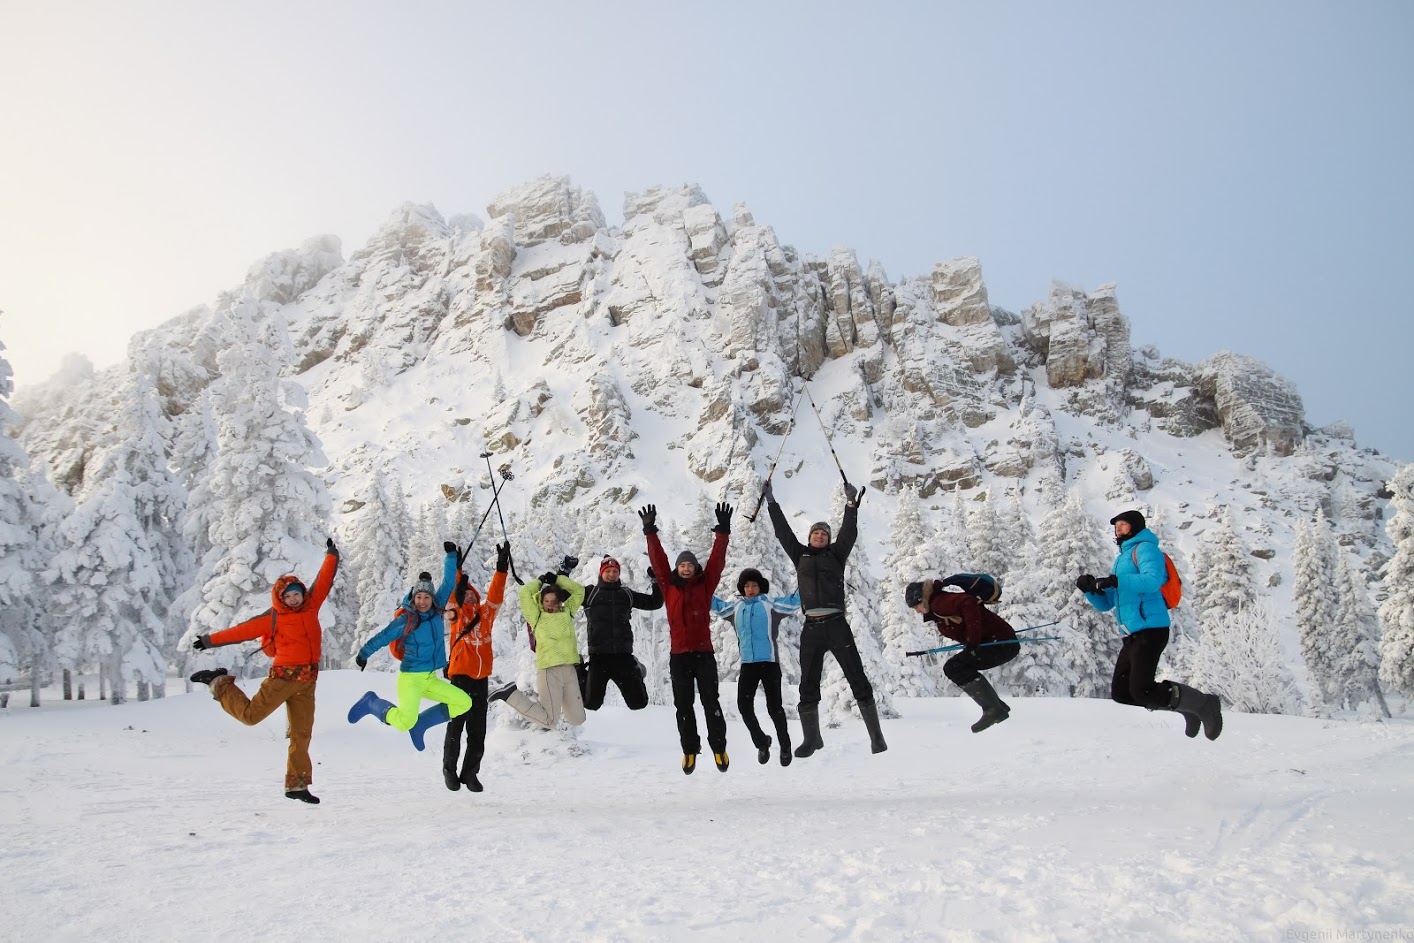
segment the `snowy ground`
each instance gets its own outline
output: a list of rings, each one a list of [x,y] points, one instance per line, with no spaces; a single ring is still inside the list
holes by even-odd
[[[616,705],[590,716],[575,757],[559,734],[495,727],[483,768],[484,794],[445,790],[436,749],[416,754],[405,735],[371,723],[346,724],[345,709],[369,683],[391,694],[391,675],[323,674],[314,743],[318,808],[282,798],[283,726],[279,715],[254,729],[239,726],[203,693],[116,707],[91,702],[0,709],[1,938],[8,940],[677,940],[1269,940],[1414,939],[1414,723],[1333,723],[1292,717],[1231,715],[1218,743],[1183,738],[1179,718],[1095,701],[1014,700],[1012,720],[979,736],[967,731],[977,709],[964,698],[898,702],[904,718],[884,724],[890,751],[871,756],[862,723],[825,731],[827,749],[790,767],[758,766],[741,722],[730,722],[731,771],[681,775],[671,710],[655,706],[635,715]]]

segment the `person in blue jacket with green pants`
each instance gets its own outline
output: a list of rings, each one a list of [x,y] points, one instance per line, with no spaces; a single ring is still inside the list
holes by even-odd
[[[800,598],[798,592],[776,598],[768,597],[769,582],[757,568],[744,568],[737,579],[738,599],[728,601],[713,597],[712,610],[715,615],[732,621],[737,634],[741,659],[737,700],[738,710],[752,737],[761,765],[769,762],[772,739],[763,730],[753,709],[758,685],[764,689],[768,715],[774,724],[779,744],[779,761],[782,766],[788,766],[792,759],[787,719],[782,701],[782,674],[777,655],[777,628],[783,617],[800,613]]]
[[[441,585],[434,589],[430,573],[422,572],[391,622],[362,646],[355,660],[360,670],[365,668],[369,657],[384,646],[399,642],[403,653],[397,682],[398,700],[397,707],[369,691],[349,710],[348,719],[351,724],[370,714],[392,728],[408,731],[416,750],[424,750],[427,730],[469,711],[472,705],[471,696],[436,674],[448,666],[443,610],[454,587],[458,565],[458,549],[452,541],[443,543],[446,554]],[[423,698],[440,702],[418,713]]]
[[[1116,611],[1123,642],[1112,676],[1111,697],[1116,703],[1177,712],[1185,716],[1185,735],[1195,738],[1201,726],[1206,737],[1214,741],[1222,732],[1221,699],[1175,681],[1156,681],[1158,661],[1169,640],[1170,621],[1167,604],[1161,590],[1167,579],[1167,566],[1157,538],[1139,511],[1131,510],[1117,515],[1110,520],[1119,550],[1110,575],[1098,579],[1090,574],[1080,575],[1075,584],[1097,611]]]

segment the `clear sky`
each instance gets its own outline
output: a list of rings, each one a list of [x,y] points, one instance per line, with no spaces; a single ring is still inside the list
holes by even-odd
[[[499,191],[544,173],[563,174],[596,193],[610,222],[619,223],[624,192],[697,182],[723,214],[742,201],[784,241],[816,255],[845,244],[898,279],[962,254],[979,256],[992,302],[1017,311],[1046,296],[1052,278],[1090,289],[1112,280],[1139,343],[1194,363],[1223,348],[1255,355],[1298,384],[1313,424],[1349,419],[1360,443],[1414,461],[1414,424],[1407,419],[1414,313],[1408,281],[1414,248],[1414,2],[1372,2],[822,2],[606,3],[88,2],[0,0],[0,337],[20,385],[44,379],[72,349],[105,366],[120,359],[128,337],[238,284],[252,261],[320,233],[336,233],[352,253],[402,201],[432,202],[445,214],[478,213]]]

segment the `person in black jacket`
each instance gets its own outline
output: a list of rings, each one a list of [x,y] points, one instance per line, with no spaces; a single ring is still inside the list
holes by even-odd
[[[806,546],[799,542],[775,499],[769,481],[764,488],[775,535],[796,567],[798,591],[805,622],[800,641],[801,677],[799,688],[799,711],[802,729],[802,743],[795,751],[796,758],[808,757],[823,746],[819,721],[820,682],[825,653],[833,654],[847,679],[869,733],[872,753],[886,751],[871,685],[865,673],[846,614],[845,565],[857,537],[857,512],[864,491],[846,484],[847,501],[838,539],[832,543],[830,526],[823,521],[811,525]]]
[[[657,610],[663,607],[663,596],[650,568],[649,573],[651,592],[646,594],[631,590],[620,582],[621,567],[616,559],[606,556],[600,562],[598,582],[586,589],[583,607],[587,622],[589,659],[586,710],[596,710],[601,707],[610,680],[616,684],[630,710],[641,710],[648,704],[648,696],[639,663],[633,653],[632,610]]]

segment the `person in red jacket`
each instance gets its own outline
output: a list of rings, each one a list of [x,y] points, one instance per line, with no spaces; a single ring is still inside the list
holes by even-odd
[[[448,789],[455,791],[465,784],[470,792],[480,792],[484,790],[478,776],[484,751],[488,705],[488,680],[493,668],[492,627],[503,602],[510,556],[510,546],[508,542],[496,546],[497,557],[494,573],[488,585],[484,602],[475,587],[471,586],[465,573],[459,572],[451,602],[445,610],[450,642],[448,680],[472,697],[472,709],[450,719],[445,736],[443,762],[444,782]],[[463,732],[468,743],[458,772],[458,760]]]
[[[905,591],[905,603],[921,614],[925,622],[933,623],[940,635],[963,644],[964,649],[944,663],[944,673],[983,709],[982,717],[970,726],[975,734],[1009,718],[1009,706],[1002,701],[991,685],[981,674],[981,670],[997,667],[1015,658],[1021,651],[1013,626],[983,606],[977,597],[965,592],[945,592],[942,587],[950,581],[928,580],[909,584]]]
[[[224,668],[202,670],[190,675],[190,681],[208,684],[212,695],[227,713],[246,725],[256,725],[283,704],[287,711],[289,741],[285,782],[285,796],[314,805],[321,801],[308,790],[312,782],[312,764],[309,753],[315,709],[315,691],[322,650],[322,632],[317,613],[330,592],[337,570],[339,553],[331,538],[326,541],[326,557],[314,583],[308,590],[295,575],[281,576],[271,589],[272,607],[264,613],[223,631],[199,636],[191,645],[197,651],[260,638],[263,650],[274,659],[269,674],[254,697],[247,697]]]
[[[650,565],[655,573],[665,574],[659,581],[671,635],[670,674],[679,735],[683,753],[682,770],[691,775],[702,747],[694,710],[694,691],[701,696],[710,745],[718,769],[724,773],[730,764],[726,748],[726,723],[720,706],[718,676],[710,627],[713,598],[725,567],[732,507],[724,502],[716,504],[716,535],[705,570],[690,551],[681,552],[672,568],[656,532],[656,506],[649,504],[638,512],[644,528]]]

